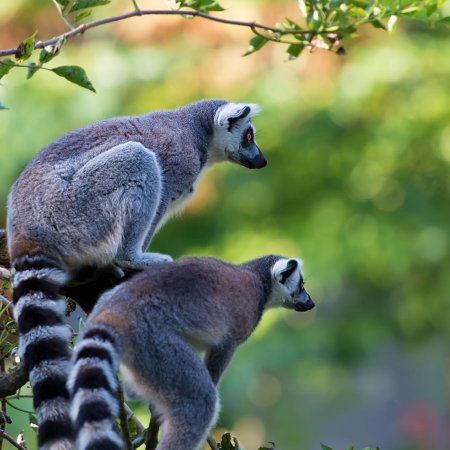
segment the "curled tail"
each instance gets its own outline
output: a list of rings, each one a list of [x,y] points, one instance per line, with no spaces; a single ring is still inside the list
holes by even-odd
[[[115,421],[119,412],[119,406],[117,394],[118,386],[116,374],[119,362],[119,356],[118,339],[114,333],[109,327],[91,322],[85,328],[74,352],[73,365],[68,384],[72,399],[71,414],[77,437],[77,450],[123,450],[123,442],[115,427]]]
[[[66,385],[70,364],[70,350],[68,344],[72,331],[63,321],[66,306],[64,298],[59,295],[60,288],[67,280],[67,274],[44,256],[24,256],[12,262],[16,271],[13,288],[14,315],[17,323],[19,335],[19,353],[24,359],[34,395],[34,405],[39,422],[38,443],[40,449],[50,450],[68,450],[73,448],[74,434],[69,411],[69,393]]]

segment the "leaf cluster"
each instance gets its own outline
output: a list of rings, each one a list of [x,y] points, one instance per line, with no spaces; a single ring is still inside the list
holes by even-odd
[[[191,18],[195,15],[216,20],[225,24],[245,26],[251,29],[254,35],[251,39],[244,56],[252,54],[260,50],[269,42],[273,42],[287,45],[286,51],[289,59],[295,59],[306,49],[314,50],[323,49],[341,55],[346,54],[342,44],[344,40],[355,37],[361,26],[368,24],[374,27],[392,32],[399,17],[420,20],[430,24],[449,22],[448,17],[443,19],[440,9],[445,0],[390,0],[297,0],[296,4],[300,12],[301,20],[293,20],[288,18],[272,27],[255,23],[221,19],[209,16],[209,12],[219,12],[225,9],[215,0],[171,0],[173,6],[184,18]],[[36,33],[20,42],[15,52],[15,61],[9,58],[0,60],[0,79],[16,67],[25,67],[27,71],[27,79],[33,77],[36,72],[42,69],[48,70],[82,87],[96,92],[84,69],[78,66],[61,66],[50,69],[44,66],[58,55],[66,40],[65,36],[78,34],[84,32],[87,26],[98,26],[109,21],[121,19],[130,15],[111,17],[104,20],[82,24],[82,20],[90,16],[94,8],[109,4],[112,0],[53,0],[70,31],[52,40],[53,44],[42,48],[37,61],[30,60],[36,48]],[[135,15],[148,14],[153,10],[141,10],[135,0],[131,0],[135,10]],[[0,110],[6,108],[0,101]],[[172,11],[158,11],[167,14]]]
[[[360,27],[367,24],[392,33],[399,17],[419,20],[432,24],[441,21],[446,23],[448,18],[441,18],[440,9],[445,0],[406,1],[402,0],[386,1],[380,0],[297,0],[297,6],[303,19],[302,21],[296,21],[286,18],[284,22],[277,23],[275,28],[262,32],[255,27],[251,28],[255,35],[251,40],[245,56],[260,50],[267,42],[275,42],[287,44],[287,53],[290,59],[296,59],[307,47],[311,50],[322,49],[334,52],[339,55],[345,55],[345,50],[341,42],[356,36]]]

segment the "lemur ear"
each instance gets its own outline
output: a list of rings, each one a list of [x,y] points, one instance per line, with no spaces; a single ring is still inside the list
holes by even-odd
[[[275,279],[284,285],[291,275],[295,272],[299,265],[299,260],[291,258],[292,259],[281,259],[275,263],[272,269],[272,273]]]
[[[215,122],[218,126],[223,127],[227,127],[228,131],[231,131],[234,126],[239,123],[239,121],[249,118],[255,115],[259,112],[261,108],[255,104],[228,103],[218,108],[218,109],[215,115]]]

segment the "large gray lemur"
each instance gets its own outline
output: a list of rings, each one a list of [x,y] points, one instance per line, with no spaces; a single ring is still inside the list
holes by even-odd
[[[34,401],[39,423],[39,447],[60,450],[71,447],[73,432],[68,411],[68,394],[66,383],[70,354],[68,344],[71,331],[62,323],[66,304],[60,293],[71,286],[92,281],[94,274],[119,268],[123,270],[139,270],[155,262],[171,260],[169,256],[145,252],[154,234],[163,223],[189,200],[204,169],[216,162],[229,161],[251,168],[263,168],[267,163],[255,142],[254,131],[250,118],[259,111],[258,105],[233,103],[222,100],[204,100],[172,111],[160,111],[133,117],[124,117],[105,120],[68,133],[51,143],[32,160],[12,187],[9,198],[7,224],[8,244],[12,265],[16,271],[14,282],[14,311],[20,338],[19,353],[24,356],[34,395]],[[84,303],[84,309],[94,306]]]
[[[308,311],[315,306],[305,288],[301,259],[268,255],[240,265],[233,265],[213,258],[183,258],[175,262],[156,264],[104,294],[97,303],[82,332],[74,353],[69,385],[72,397],[71,414],[75,425],[77,450],[123,450],[123,441],[114,429],[118,411],[116,370],[120,369],[127,392],[150,403],[162,427],[162,437],[155,450],[198,450],[217,419],[218,411],[218,398],[216,386],[229,363],[237,347],[249,337],[267,308],[282,307],[297,311]],[[204,362],[199,357],[198,352],[204,352]]]

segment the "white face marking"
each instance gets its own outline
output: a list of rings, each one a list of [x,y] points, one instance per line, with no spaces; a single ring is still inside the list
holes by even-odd
[[[272,288],[267,305],[269,307],[275,307],[280,306],[291,301],[291,294],[297,291],[300,280],[303,276],[302,270],[303,262],[301,259],[293,258],[286,259],[284,258],[277,261],[273,266],[271,270],[272,276]],[[297,266],[293,272],[283,280],[284,276],[283,274],[288,270],[289,262],[293,260],[297,262]]]
[[[227,103],[218,109],[214,118],[215,128],[214,135],[208,151],[208,158],[207,165],[209,166],[215,163],[230,160],[238,162],[241,153],[245,152],[242,146],[242,140],[248,127],[252,129],[254,135],[255,130],[251,123],[251,117],[255,116],[261,109],[258,105],[254,104],[232,103]],[[235,119],[248,107],[249,111],[243,118]],[[255,157],[259,152],[256,146],[252,150]]]

